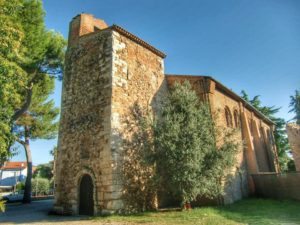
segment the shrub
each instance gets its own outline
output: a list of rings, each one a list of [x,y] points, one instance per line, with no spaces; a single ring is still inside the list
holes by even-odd
[[[18,191],[20,191],[25,189],[25,184],[23,182],[19,182],[18,184],[17,182],[16,189]]]
[[[49,192],[50,184],[49,180],[48,180],[44,178],[34,178],[36,179],[32,179],[32,193],[35,195],[43,195],[48,193]]]

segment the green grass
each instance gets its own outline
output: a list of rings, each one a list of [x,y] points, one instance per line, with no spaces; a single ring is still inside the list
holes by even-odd
[[[105,223],[122,222],[121,224],[140,224],[163,225],[196,225],[201,224],[205,225],[244,224],[260,224],[258,225],[271,224],[273,225],[278,224],[300,224],[300,202],[292,201],[284,201],[261,199],[246,199],[233,204],[220,207],[207,207],[195,208],[191,211],[169,212],[148,212],[140,214],[130,215],[125,216],[116,215],[105,217],[95,217],[95,220],[100,221]]]

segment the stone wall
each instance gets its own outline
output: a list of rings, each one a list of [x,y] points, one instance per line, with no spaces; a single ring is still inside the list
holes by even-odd
[[[237,163],[228,176],[225,188],[226,193],[224,197],[224,203],[230,203],[242,198],[250,193],[254,193],[255,187],[251,175],[252,173],[279,171],[278,168],[276,149],[273,137],[273,126],[271,122],[267,122],[252,109],[241,100],[241,99],[218,82],[209,77],[204,76],[174,75],[167,75],[166,77],[168,85],[172,85],[176,82],[183,83],[186,79],[190,82],[192,87],[198,95],[200,100],[209,102],[217,128],[227,130],[236,129],[235,139],[245,144],[241,147],[239,153],[237,156]],[[225,107],[229,113],[229,122],[225,114]],[[221,143],[223,138],[219,138]]]
[[[216,117],[216,125],[221,129],[230,131],[230,129],[236,129],[235,138],[237,140],[242,144],[240,147],[238,155],[236,157],[237,163],[232,169],[230,173],[227,178],[225,189],[224,203],[227,204],[234,202],[244,197],[248,196],[248,173],[245,154],[245,150],[243,146],[242,126],[240,117],[241,113],[240,103],[236,100],[230,97],[225,94],[219,89],[215,88],[212,92],[211,100],[212,104],[213,111]],[[225,112],[225,108],[230,111],[231,117],[231,125],[228,127]]]
[[[112,135],[111,146],[111,150],[113,153],[113,161],[115,162],[116,166],[113,173],[113,182],[111,189],[113,195],[112,200],[112,205],[107,206],[107,209],[114,210],[122,208],[122,201],[120,200],[122,196],[122,176],[121,172],[122,160],[123,142],[124,142],[130,139],[131,134],[128,130],[128,126],[130,126],[132,110],[135,104],[156,114],[159,110],[160,101],[166,90],[166,86],[164,80],[164,63],[162,58],[137,43],[114,31],[113,34],[113,54],[112,83],[112,113],[111,128]]]
[[[300,184],[300,175],[299,171],[294,173],[283,173],[279,174],[275,173],[266,173],[256,174],[252,175],[255,184],[256,190],[256,196],[260,197],[280,199],[287,199],[300,200],[300,194],[299,190]]]
[[[94,187],[93,199],[94,205],[94,214],[111,212],[115,212],[123,208],[122,195],[122,179],[121,174],[123,143],[130,135],[126,129],[128,125],[132,107],[135,103],[158,114],[160,101],[166,90],[166,83],[164,79],[164,66],[163,59],[165,55],[118,26],[107,27],[105,23],[88,14],[81,14],[73,19],[70,25],[69,42],[66,58],[66,65],[63,83],[62,106],[59,135],[58,152],[55,175],[56,190],[55,199],[55,212],[77,214],[79,207],[79,189],[81,178],[84,174],[88,174],[92,178]]]
[[[288,123],[286,127],[288,135],[288,137],[294,160],[296,168],[296,171],[300,171],[300,126],[295,123]]]
[[[55,210],[65,213],[78,213],[78,188],[82,174],[88,174],[92,177],[94,186],[94,210],[97,214],[107,203],[105,195],[109,193],[107,181],[112,180],[111,175],[111,153],[110,148],[111,132],[111,123],[110,119],[111,111],[111,85],[112,81],[111,77],[112,63],[112,33],[109,29],[98,33],[94,33],[81,37],[75,45],[69,45],[66,55],[66,63],[63,83],[61,115],[59,132],[58,153],[55,175],[56,190],[55,199]]]

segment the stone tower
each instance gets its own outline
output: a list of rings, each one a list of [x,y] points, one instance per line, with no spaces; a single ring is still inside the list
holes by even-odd
[[[120,177],[119,163],[122,150],[122,137],[126,132],[124,120],[130,112],[130,107],[136,102],[144,106],[157,110],[161,92],[166,88],[164,77],[164,54],[139,38],[120,27],[115,25],[108,27],[103,20],[95,19],[91,14],[81,14],[72,19],[70,24],[68,48],[66,54],[66,62],[63,83],[60,126],[59,132],[58,151],[55,174],[55,203],[54,210],[59,213],[70,214],[96,214],[116,211],[124,207],[121,199],[122,191],[122,184]]]

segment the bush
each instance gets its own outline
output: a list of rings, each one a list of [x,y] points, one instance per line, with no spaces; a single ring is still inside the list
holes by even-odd
[[[44,178],[34,178],[36,179],[32,179],[32,193],[35,195],[43,195],[48,193],[49,192],[50,184],[49,180],[48,180]]]
[[[19,182],[18,184],[17,182],[16,189],[18,191],[20,191],[25,189],[25,184],[23,182]]]
[[[5,201],[0,200],[0,212],[5,212]]]

